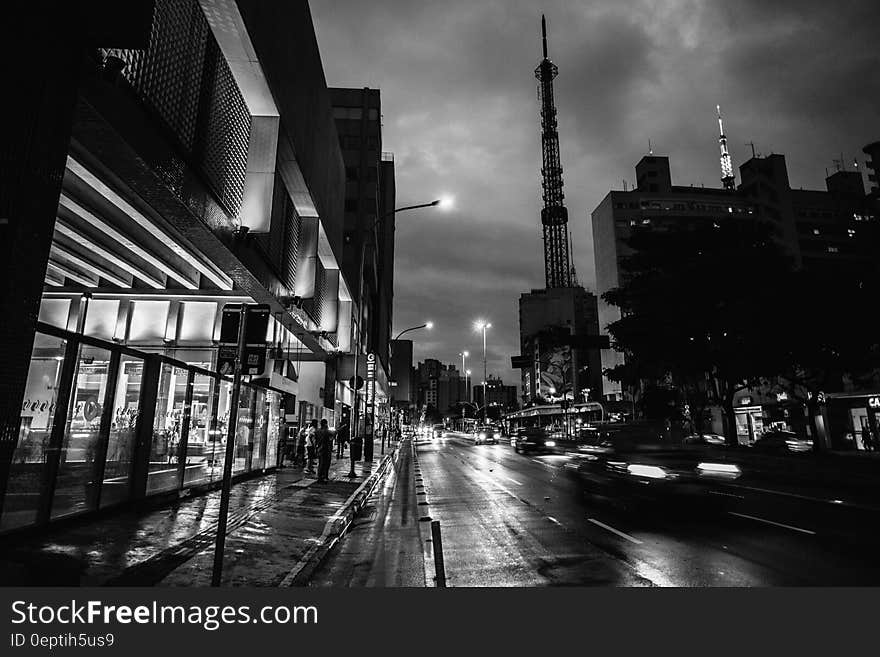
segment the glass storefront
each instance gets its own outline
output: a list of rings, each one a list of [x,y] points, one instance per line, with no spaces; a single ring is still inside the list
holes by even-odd
[[[133,458],[140,407],[140,398],[144,367],[143,359],[123,354],[120,361],[115,393],[100,502],[101,508],[125,501],[130,493]]]
[[[108,342],[87,338],[42,323],[36,335],[21,414],[21,428],[13,456],[0,521],[1,532],[128,502],[141,490],[148,495],[218,482],[222,479],[233,389],[232,381],[208,370],[156,354],[148,354]],[[284,395],[256,384],[242,383],[234,434],[233,473],[237,475],[277,466],[279,435],[283,423]],[[153,417],[151,425],[141,426],[145,418]],[[57,413],[61,403],[68,413]]]
[[[52,336],[37,334],[33,350],[21,414],[21,422],[17,444],[13,454],[0,523],[0,531],[34,524],[37,520],[42,492],[45,486],[47,456],[57,408],[60,380],[67,344],[66,340]]]
[[[105,406],[105,402],[109,379],[110,351],[82,344],[79,352],[60,457],[51,514],[53,519],[97,508],[101,466],[103,462],[101,431],[103,420],[113,411]]]
[[[168,363],[162,363],[154,419],[147,487],[147,493],[170,490],[178,487],[178,472],[181,462],[185,460],[185,455],[180,453],[183,442],[183,433],[186,429],[184,415],[189,372],[185,368],[176,367]]]

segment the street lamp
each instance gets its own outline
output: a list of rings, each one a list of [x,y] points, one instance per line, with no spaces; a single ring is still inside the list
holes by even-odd
[[[484,368],[483,393],[484,425],[487,420],[487,360],[486,337],[487,330],[492,327],[492,324],[482,320],[478,320],[475,324],[475,328],[478,332],[482,332],[483,344],[483,362]]]
[[[467,396],[467,400],[469,403],[472,402],[471,395],[470,383],[470,379],[472,372],[471,370],[466,370],[466,382]]]
[[[462,367],[461,371],[463,377],[466,370],[466,358],[470,356],[468,351],[464,351],[459,353],[461,357],[462,361]],[[465,379],[465,383],[467,387],[467,382]]]
[[[394,383],[392,374],[393,362],[393,352],[394,344],[405,334],[409,332],[424,329],[431,330],[434,325],[432,321],[427,321],[426,323],[406,329],[398,334],[391,342],[389,346],[389,382]],[[391,384],[391,397],[390,402],[392,414],[394,411],[394,386]],[[385,437],[383,434],[381,449],[381,452],[384,456],[385,444]]]
[[[359,373],[359,359],[362,349],[364,302],[364,263],[366,255],[366,249],[368,238],[374,231],[386,218],[401,212],[437,206],[441,205],[442,200],[435,200],[429,203],[413,205],[393,210],[381,216],[370,226],[364,230],[361,241],[361,246],[358,269],[358,316],[356,340],[354,378],[355,386],[353,401],[352,423],[351,428],[353,439],[359,432],[359,412],[360,396],[357,384]],[[354,451],[351,450],[351,467],[348,477],[353,478],[357,477],[354,467]]]

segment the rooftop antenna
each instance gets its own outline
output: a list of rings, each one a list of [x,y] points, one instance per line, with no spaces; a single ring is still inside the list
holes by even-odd
[[[653,148],[651,139],[649,139],[648,142],[649,147],[648,151],[649,155],[653,155]]]
[[[752,157],[753,158],[757,158],[756,146],[754,142],[752,141],[745,144],[751,147]]]
[[[722,115],[720,105],[716,105],[720,135],[719,141],[721,154],[720,160],[721,168],[721,180],[725,190],[735,190],[735,177],[733,169],[732,160],[728,148],[727,138],[724,131]]]

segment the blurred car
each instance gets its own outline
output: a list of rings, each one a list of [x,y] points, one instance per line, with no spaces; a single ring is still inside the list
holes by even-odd
[[[704,446],[675,444],[667,439],[662,428],[648,423],[628,423],[592,427],[584,434],[571,461],[565,466],[578,476],[588,491],[623,501],[660,502],[698,500],[713,504],[719,501],[718,496],[709,496],[710,484],[737,479],[741,474],[739,466],[723,459],[707,459]]]
[[[688,445],[713,446],[726,446],[726,438],[722,435],[707,433],[702,434],[693,434],[688,436],[683,439],[683,444]]]
[[[430,432],[430,436],[433,440],[433,438],[442,438],[444,435],[446,430],[445,425],[441,423],[442,424],[434,424]]]
[[[478,426],[473,434],[475,445],[486,444],[498,444],[501,437],[501,433],[499,429],[490,425]]]
[[[552,434],[545,429],[541,428],[525,428],[519,430],[516,435],[514,445],[515,452],[526,454],[535,452],[546,453],[555,453],[557,446],[557,442]]]
[[[781,431],[771,431],[764,434],[753,443],[752,448],[759,451],[784,454],[782,453],[805,453],[813,451],[813,442],[793,432]]]

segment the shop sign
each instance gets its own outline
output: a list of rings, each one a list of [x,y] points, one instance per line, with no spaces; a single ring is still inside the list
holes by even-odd
[[[743,406],[751,406],[752,404],[752,397],[744,397],[740,399],[740,405]]]
[[[789,399],[788,394],[785,392],[781,392],[776,395],[776,398],[777,402],[781,402],[786,401]]]
[[[374,353],[367,354],[366,373],[366,383],[367,387],[366,392],[366,404],[372,404],[375,398],[376,370],[376,357]]]
[[[869,398],[868,403],[869,407],[873,409],[880,409],[880,397],[876,396]]]

